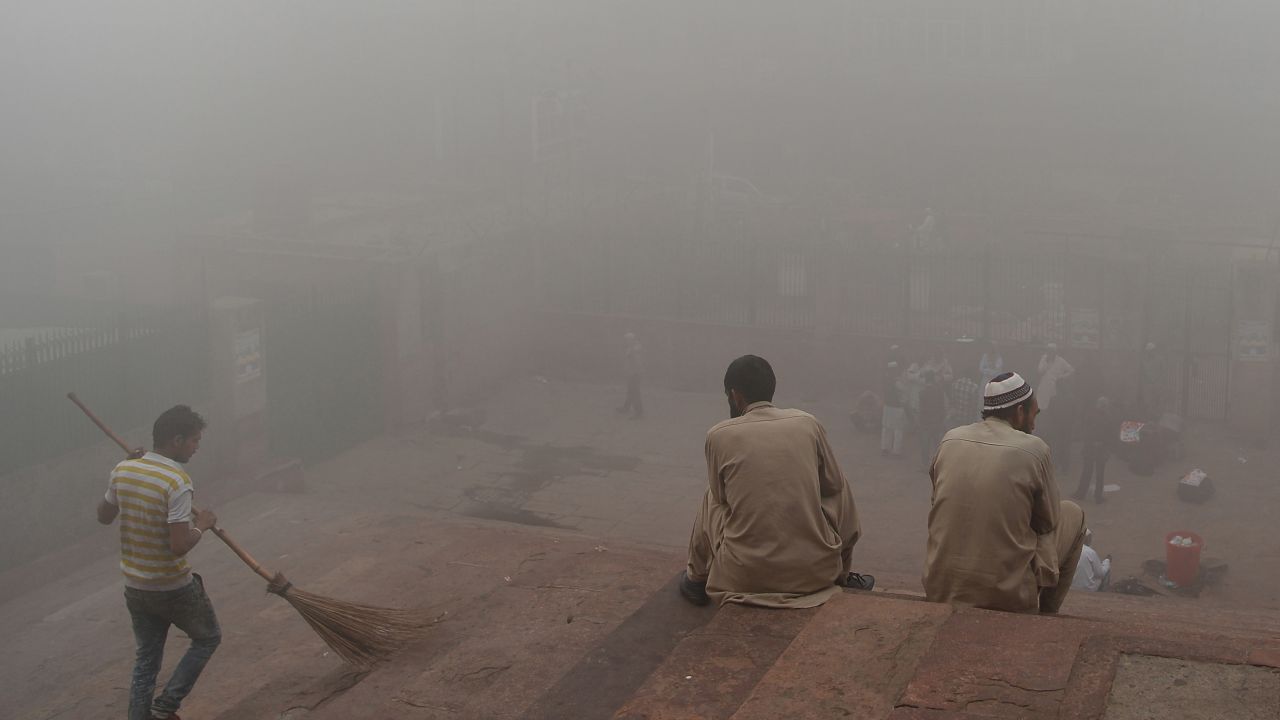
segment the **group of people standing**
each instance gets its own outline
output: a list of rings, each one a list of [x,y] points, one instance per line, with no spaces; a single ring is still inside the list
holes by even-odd
[[[1083,501],[1092,486],[1095,504],[1104,503],[1105,467],[1119,440],[1119,421],[1112,402],[1102,391],[1097,381],[1080,380],[1075,367],[1059,354],[1056,344],[1050,342],[1038,364],[1040,401],[1046,420],[1041,434],[1052,449],[1055,467],[1065,473],[1071,471],[1072,451],[1075,440],[1080,438],[1082,464],[1079,482],[1072,498]]]
[[[947,430],[977,420],[982,408],[982,387],[1003,369],[1003,360],[997,352],[985,353],[980,364],[981,384],[965,373],[956,376],[948,359],[936,353],[923,362],[908,362],[900,347],[890,347],[890,356],[881,378],[881,454],[897,458],[904,454],[905,437],[912,428],[920,437],[920,457],[922,463],[927,463],[942,436]]]
[[[903,457],[907,436],[913,431],[919,440],[919,460],[927,465],[946,431],[976,421],[982,410],[982,393],[987,384],[1005,371],[1004,357],[994,345],[989,345],[982,354],[975,373],[954,373],[948,358],[936,353],[923,362],[909,362],[899,345],[891,346],[881,377],[878,397],[869,391],[859,398],[854,414],[854,424],[870,431],[873,413],[879,411],[880,453],[888,457]],[[1096,502],[1103,502],[1104,470],[1118,438],[1118,421],[1113,403],[1098,390],[1081,383],[1083,392],[1077,392],[1076,369],[1050,342],[1037,363],[1037,396],[1042,418],[1039,434],[1053,450],[1053,463],[1059,472],[1069,472],[1078,428],[1083,465],[1075,499],[1083,499],[1092,488]]]

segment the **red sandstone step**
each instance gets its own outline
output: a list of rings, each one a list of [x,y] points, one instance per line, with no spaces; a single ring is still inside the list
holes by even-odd
[[[935,604],[904,594],[846,592],[813,611],[772,610],[731,606],[721,609],[713,621],[681,642],[614,718],[657,720],[672,718],[763,720],[767,718],[939,718],[1022,717],[1094,718],[1104,713],[1118,667],[1124,657],[1169,657],[1210,666],[1275,666],[1280,657],[1280,643],[1255,629],[1273,628],[1278,617],[1269,611],[1196,614],[1194,608],[1169,605],[1165,599],[1099,595],[1076,599],[1074,615],[1022,615]]]
[[[764,676],[741,707],[731,717],[735,720],[768,720],[774,718],[886,718],[913,677],[917,664],[934,642],[934,636],[953,612],[947,605],[908,601],[872,593],[846,592],[826,603]]]

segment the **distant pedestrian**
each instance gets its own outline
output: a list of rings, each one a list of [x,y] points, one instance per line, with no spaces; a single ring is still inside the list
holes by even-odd
[[[920,401],[920,394],[924,387],[924,374],[925,370],[923,364],[916,362],[911,362],[901,376],[899,382],[908,420],[908,426],[914,426],[918,421]]]
[[[1058,346],[1054,343],[1049,343],[1039,362],[1039,383],[1036,390],[1041,412],[1048,412],[1054,399],[1058,393],[1058,382],[1074,374],[1074,367],[1058,354]]]
[[[921,252],[936,249],[937,243],[937,221],[931,208],[926,208],[925,217],[919,225],[912,227],[912,240],[913,250]]]
[[[970,424],[979,421],[983,402],[982,387],[971,378],[962,375],[951,382],[947,389],[947,418],[946,425],[948,429]]]
[[[624,404],[616,409],[620,415],[631,411],[633,419],[639,419],[643,414],[643,404],[640,391],[641,380],[643,372],[642,348],[635,333],[629,332],[624,335],[624,351],[623,362],[626,379],[626,396]]]
[[[924,373],[925,386],[921,392],[919,418],[920,442],[920,453],[921,461],[927,469],[942,435],[946,418],[946,400],[942,379],[932,371]]]
[[[980,386],[983,387],[996,376],[1004,372],[1004,361],[1002,356],[993,344],[989,344],[988,349],[984,351],[979,364],[980,380]]]
[[[1073,495],[1074,499],[1083,500],[1088,493],[1091,482],[1094,486],[1094,498],[1096,503],[1100,504],[1104,502],[1105,468],[1119,435],[1119,421],[1111,408],[1110,401],[1105,397],[1098,397],[1093,406],[1085,416],[1082,455],[1083,464],[1078,487]]]
[[[924,372],[933,372],[937,377],[937,381],[944,384],[950,382],[954,376],[953,370],[947,358],[940,354],[932,354],[924,367]]]
[[[893,362],[897,363],[899,367],[906,367],[906,357],[905,353],[899,345],[894,344],[889,347],[886,362]]]
[[[1060,400],[1061,392],[1066,389],[1067,381],[1075,372],[1074,367],[1061,356],[1055,343],[1049,343],[1045,354],[1041,357],[1038,367],[1040,377],[1036,392],[1043,417],[1040,422],[1043,438],[1049,446],[1055,466],[1061,469],[1068,468],[1072,427],[1075,420],[1072,403]],[[1055,400],[1060,407],[1054,410]]]
[[[891,360],[885,368],[882,378],[882,400],[883,404],[882,417],[881,454],[897,457],[902,454],[903,441],[907,423],[907,417],[904,397],[902,376],[897,362]]]

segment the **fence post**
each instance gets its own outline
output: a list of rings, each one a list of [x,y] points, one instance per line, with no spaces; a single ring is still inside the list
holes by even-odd
[[[989,237],[984,244],[981,260],[982,266],[982,321],[981,329],[983,340],[991,341],[991,242]]]
[[[903,245],[902,282],[903,290],[901,300],[903,304],[902,327],[902,338],[910,338],[912,329],[912,308],[911,304],[912,294],[913,260],[909,242]]]
[[[1195,275],[1188,262],[1183,283],[1182,342],[1182,349],[1183,361],[1180,393],[1182,399],[1181,404],[1183,416],[1189,416],[1191,411],[1190,398],[1191,377],[1193,373],[1193,366],[1197,365],[1198,361],[1191,351],[1191,316],[1193,285]]]
[[[748,242],[749,265],[748,302],[748,324],[753,327],[759,325],[757,295],[761,292],[762,284],[759,277],[758,260],[758,247],[754,232]],[[740,243],[744,230],[744,223],[740,217],[738,221]]]

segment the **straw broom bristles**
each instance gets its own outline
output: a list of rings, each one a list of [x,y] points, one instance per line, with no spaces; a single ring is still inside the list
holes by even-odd
[[[276,573],[266,590],[286,599],[329,647],[351,665],[364,669],[385,658],[411,640],[419,636],[439,619],[430,615],[425,609],[409,610],[385,608],[342,601],[304,591],[295,587],[280,573]]]
[[[214,527],[213,532],[252,570],[268,581],[267,590],[286,599],[331,648],[347,662],[361,669],[368,669],[371,665],[387,656],[443,617],[431,618],[426,610],[401,610],[344,602],[298,590],[280,572],[272,573],[263,567],[222,528]]]

